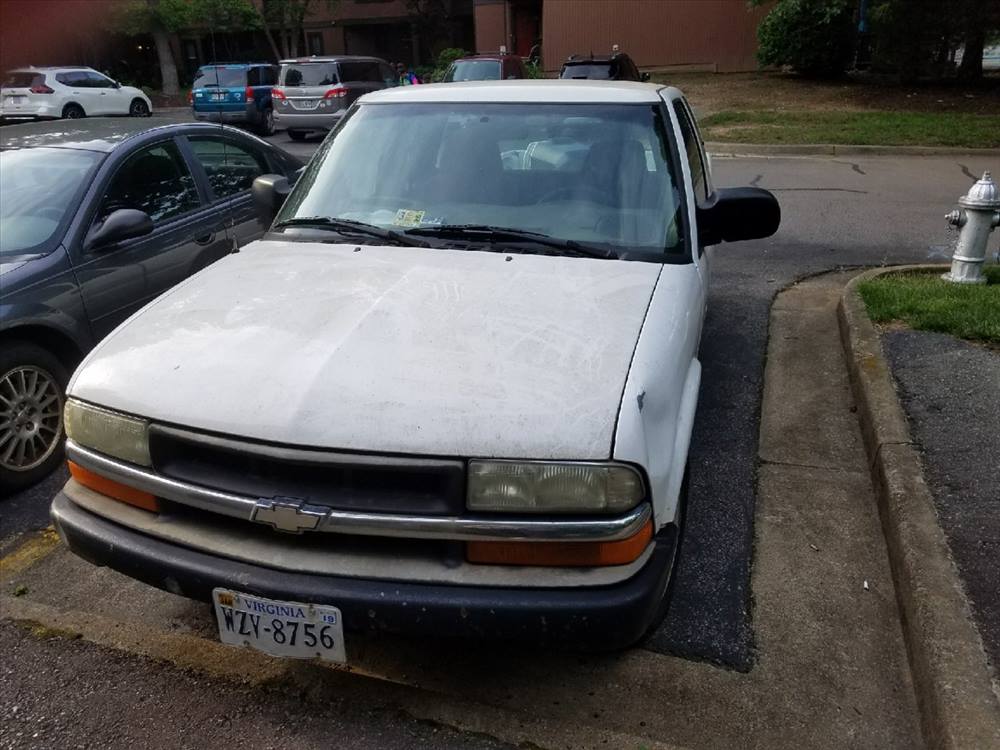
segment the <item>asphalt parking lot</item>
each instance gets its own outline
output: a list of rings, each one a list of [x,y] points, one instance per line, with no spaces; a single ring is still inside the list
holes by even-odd
[[[759,660],[757,628],[752,606],[751,568],[759,531],[754,525],[761,464],[758,440],[771,303],[777,293],[797,280],[828,270],[900,262],[939,261],[947,257],[949,237],[942,216],[971,182],[969,176],[989,166],[954,157],[841,159],[824,157],[715,159],[715,181],[719,186],[749,184],[772,189],[781,201],[784,218],[780,232],[769,240],[719,247],[713,259],[713,283],[702,347],[703,381],[691,455],[691,494],[671,605],[664,623],[645,645],[646,650],[721,665],[683,673],[695,681],[727,685],[729,670],[752,671]],[[124,628],[133,623],[139,636],[117,635],[119,645],[132,652],[169,660],[168,649],[149,644],[149,639],[164,638],[155,617],[169,613],[169,630],[208,642],[213,638],[207,610],[112,575],[92,575],[84,564],[52,551],[45,572],[61,581],[65,599],[45,597],[38,606],[70,610],[91,597],[108,605],[95,614],[88,628],[111,627],[109,613],[135,612],[133,618],[113,627]],[[380,643],[360,642],[362,671],[420,690],[409,670],[425,681],[436,675],[436,691],[459,683],[431,665],[429,656],[447,651],[437,644],[422,655],[415,644]],[[21,541],[24,533],[46,525],[46,504],[65,477],[59,471],[35,487],[0,502],[0,539],[4,553]],[[638,683],[644,690],[668,689],[657,681],[658,670],[637,650],[617,660],[577,661],[570,657],[555,659],[572,677],[604,670],[607,681],[634,684],[633,675],[645,675]],[[478,670],[502,669],[503,660],[471,658],[454,669],[474,681]],[[309,156],[320,140],[294,144],[280,132],[271,140],[296,155]],[[294,671],[306,684],[316,687],[316,673],[307,668]],[[515,704],[503,696],[493,696],[509,712]],[[226,654],[205,646],[213,659],[224,659]],[[806,498],[812,490],[808,483],[797,490]],[[671,682],[671,691],[684,689]]]

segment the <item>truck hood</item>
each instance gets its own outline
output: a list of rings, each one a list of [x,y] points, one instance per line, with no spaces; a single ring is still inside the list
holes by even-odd
[[[105,339],[77,371],[68,389],[73,397],[164,423],[276,443],[323,448],[447,456],[596,459],[609,457],[622,391],[632,355],[661,266],[652,263],[455,250],[262,241],[222,260],[155,300]]]

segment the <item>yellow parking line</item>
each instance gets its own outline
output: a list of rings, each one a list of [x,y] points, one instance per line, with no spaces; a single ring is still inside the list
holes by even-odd
[[[41,531],[33,534],[14,550],[0,559],[0,579],[7,581],[23,572],[55,550],[60,542],[59,536],[53,527],[49,526]]]

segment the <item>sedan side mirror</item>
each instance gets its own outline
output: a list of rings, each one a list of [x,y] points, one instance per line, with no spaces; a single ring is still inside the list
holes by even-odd
[[[279,210],[290,192],[289,180],[284,176],[275,174],[266,174],[257,177],[252,184],[252,196],[257,209],[258,218],[266,226],[270,226]]]
[[[750,187],[717,189],[706,205],[697,207],[697,221],[699,240],[702,245],[707,245],[768,237],[776,232],[780,224],[780,207],[774,195],[765,189]]]
[[[103,221],[94,225],[89,232],[84,242],[84,250],[91,250],[105,247],[126,240],[148,235],[153,231],[154,225],[150,216],[145,212],[135,209],[118,209],[109,214]]]

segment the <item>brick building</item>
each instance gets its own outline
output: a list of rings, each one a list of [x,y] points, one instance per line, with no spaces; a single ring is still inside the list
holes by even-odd
[[[609,52],[616,43],[632,57],[640,68],[653,69],[679,67],[720,72],[751,70],[756,68],[756,28],[768,9],[750,9],[746,0],[473,0],[476,46],[479,51],[496,50],[503,43],[512,51],[526,56],[535,42],[541,40],[543,67],[549,71],[557,70],[570,54]]]

